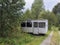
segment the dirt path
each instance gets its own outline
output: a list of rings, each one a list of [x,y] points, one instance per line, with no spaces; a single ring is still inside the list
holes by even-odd
[[[53,32],[53,30],[50,34],[40,45],[50,45],[50,43],[52,36]]]

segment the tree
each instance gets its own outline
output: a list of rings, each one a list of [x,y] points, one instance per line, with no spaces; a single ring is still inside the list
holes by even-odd
[[[60,25],[60,3],[58,3],[58,4],[54,6],[53,11],[53,12],[56,16],[57,17],[59,22],[58,22]]]
[[[54,25],[55,27],[57,23],[58,25],[58,20],[55,14],[51,12],[47,11],[42,11],[40,14],[40,18],[44,19],[48,19],[49,26],[48,24],[49,28],[50,30],[52,25],[53,26]]]
[[[54,6],[53,11],[55,14],[60,14],[60,3],[58,3],[58,4]]]
[[[1,24],[0,29],[0,36],[8,36],[14,32],[15,31],[16,32],[17,31],[17,27],[19,24],[19,20],[21,13],[22,15],[22,10],[20,9],[23,9],[24,3],[25,5],[24,0],[0,0],[0,26]]]
[[[21,16],[22,21],[25,20],[33,19],[32,18],[31,12],[28,8],[25,13]]]
[[[32,5],[32,10],[31,8],[32,14],[34,17],[32,18],[37,19],[38,19],[38,16],[43,9],[43,0],[35,0],[33,4]]]

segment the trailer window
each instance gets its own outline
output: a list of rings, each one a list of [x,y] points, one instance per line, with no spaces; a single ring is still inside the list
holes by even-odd
[[[32,27],[32,22],[27,22],[27,27]]]
[[[41,28],[45,28],[45,22],[39,22],[39,27]]]
[[[25,24],[27,23],[23,22],[21,23],[21,27],[25,27],[26,25]]]
[[[38,27],[38,22],[34,22],[34,27]]]

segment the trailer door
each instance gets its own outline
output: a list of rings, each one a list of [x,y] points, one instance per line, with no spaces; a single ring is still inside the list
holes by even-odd
[[[39,22],[39,33],[41,34],[45,34],[46,30],[46,23],[44,22]]]
[[[33,34],[39,34],[39,31],[38,22],[33,22]]]

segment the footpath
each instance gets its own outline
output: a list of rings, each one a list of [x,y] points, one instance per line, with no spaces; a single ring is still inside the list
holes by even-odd
[[[53,30],[50,34],[40,45],[50,45],[50,42],[53,34]]]

